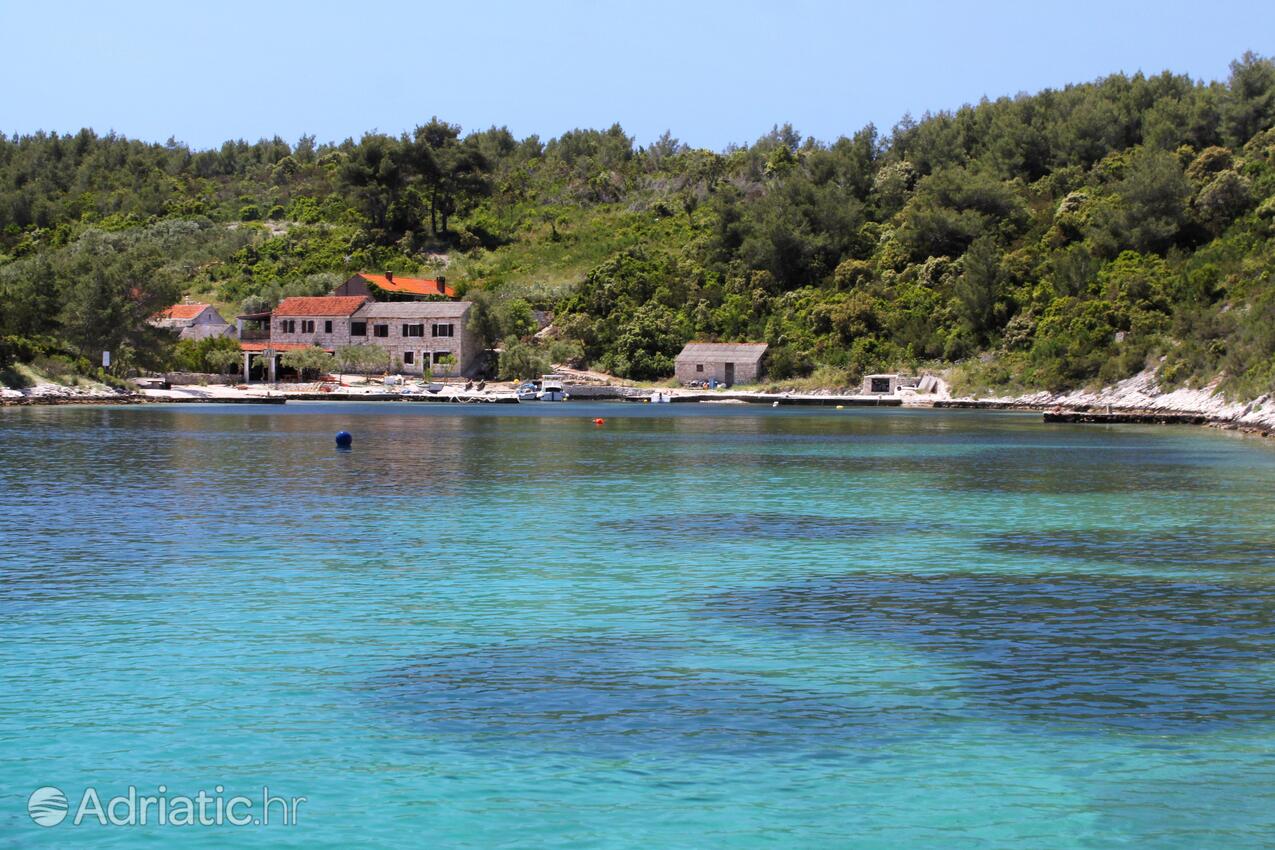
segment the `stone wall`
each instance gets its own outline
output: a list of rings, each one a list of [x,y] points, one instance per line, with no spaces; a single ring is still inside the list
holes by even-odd
[[[172,386],[185,386],[210,384],[231,385],[240,383],[242,379],[241,374],[237,373],[233,375],[223,375],[211,373],[171,372],[162,375],[163,379]]]

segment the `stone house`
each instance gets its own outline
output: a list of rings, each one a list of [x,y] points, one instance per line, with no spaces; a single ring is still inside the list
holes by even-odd
[[[241,338],[240,347],[244,354],[243,364],[245,381],[249,380],[253,358],[264,360],[265,372],[269,382],[275,382],[277,375],[279,355],[290,350],[316,346],[332,353],[337,349],[351,344],[351,317],[368,300],[366,296],[338,297],[328,296],[312,297],[299,296],[286,298],[270,312],[268,323],[268,334],[251,333],[251,339]]]
[[[235,336],[234,329],[213,306],[203,303],[188,303],[172,305],[149,319],[151,325],[158,327],[178,330],[180,339],[197,340],[210,337]]]
[[[684,384],[697,381],[716,381],[727,386],[756,383],[764,375],[763,358],[768,347],[766,343],[723,343],[691,342],[686,345],[675,361],[675,374],[678,381]]]
[[[422,375],[427,364],[434,376],[446,377],[468,374],[476,367],[481,352],[479,341],[469,330],[468,323],[472,302],[440,301],[374,301],[365,296],[286,297],[270,314],[268,339],[242,340],[245,381],[251,373],[252,358],[263,358],[267,377],[272,383],[277,375],[279,355],[286,351],[315,346],[331,353],[350,345],[371,345],[386,350],[389,371]]]
[[[353,316],[355,332],[366,333],[366,342],[387,349],[396,367],[392,370],[410,374],[423,374],[425,366],[429,366],[434,376],[446,377],[470,374],[476,365],[481,352],[478,340],[468,328],[471,302],[442,301],[388,302],[367,301]]]
[[[270,342],[285,343],[312,345],[331,351],[351,344],[352,336],[351,329],[354,314],[369,300],[366,296],[321,296],[317,297],[289,297],[280,302],[271,313],[270,326]]]

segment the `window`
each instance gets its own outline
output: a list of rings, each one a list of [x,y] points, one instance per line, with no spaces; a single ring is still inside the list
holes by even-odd
[[[697,364],[696,367],[696,372],[702,373],[704,371],[704,367],[703,364]]]
[[[443,361],[444,358],[450,357],[450,351],[437,351],[433,353],[433,362],[437,364]]]
[[[373,326],[373,336],[380,338],[387,338],[389,335],[389,328],[388,324],[377,324]]]
[[[315,332],[316,324],[315,320],[302,320],[302,332],[307,334]]]
[[[412,351],[407,351],[403,353],[403,363],[406,365],[410,365],[414,363],[415,357],[415,353]]]
[[[449,323],[447,324],[433,324],[431,333],[433,337],[454,337],[454,324]]]
[[[420,324],[406,324],[402,325],[402,335],[405,337],[424,337],[424,323]]]
[[[351,336],[366,337],[367,333],[367,322],[355,321],[351,323],[351,328],[350,332]]]
[[[280,320],[280,332],[283,333],[292,334],[296,333],[296,321],[291,319]]]
[[[333,333],[333,322],[330,320],[325,320],[324,325],[324,333],[329,334]]]

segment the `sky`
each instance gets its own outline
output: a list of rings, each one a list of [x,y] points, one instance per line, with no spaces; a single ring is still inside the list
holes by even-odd
[[[315,135],[320,142],[356,137],[369,130],[399,134],[436,116],[470,130],[505,125],[519,138],[535,133],[545,140],[572,128],[621,125],[643,145],[667,130],[686,144],[715,149],[749,143],[778,123],[790,122],[803,134],[829,141],[872,123],[885,132],[904,115],[954,109],[970,102],[1091,80],[1115,72],[1182,72],[1198,79],[1226,79],[1229,62],[1247,51],[1275,55],[1275,1],[1178,2],[911,0],[812,2],[808,0],[681,0],[468,2],[425,0],[202,2],[40,2],[0,0],[7,70],[0,92],[0,131],[12,134],[48,130],[71,133],[85,126],[150,141],[178,140],[202,149],[229,139]]]

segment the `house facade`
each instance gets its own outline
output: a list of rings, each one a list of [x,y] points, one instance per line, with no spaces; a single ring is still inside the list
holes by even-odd
[[[455,297],[455,290],[445,284],[445,278],[427,279],[401,277],[387,271],[383,274],[360,273],[353,275],[333,292],[333,296],[365,296],[378,301],[413,301],[450,299]]]
[[[215,308],[208,304],[200,303],[183,303],[169,307],[152,317],[150,322],[153,326],[178,330],[180,339],[198,340],[210,337],[234,336],[234,329]]]
[[[424,374],[427,365],[434,376],[447,377],[470,374],[477,364],[479,343],[468,327],[472,302],[441,301],[395,302],[367,301],[354,315],[354,331],[365,335],[361,341],[386,349],[391,359],[391,369],[406,374]]]
[[[254,358],[259,358],[271,383],[277,378],[278,356],[286,351],[315,346],[332,353],[351,345],[369,345],[385,350],[388,371],[409,375],[424,375],[427,369],[432,376],[449,377],[470,374],[478,364],[481,345],[468,326],[472,302],[440,301],[374,301],[366,296],[323,296],[285,298],[270,314],[268,339],[241,340],[245,380],[249,379]]]
[[[719,343],[693,342],[687,344],[675,360],[675,375],[679,382],[685,384],[693,382],[716,382],[727,386],[756,383],[763,376],[763,358],[768,347],[766,343]]]
[[[271,312],[269,341],[275,343],[314,345],[329,351],[352,344],[352,332],[353,316],[369,299],[365,296],[322,296],[318,297],[287,297]]]
[[[265,377],[270,383],[276,382],[280,355],[288,351],[316,346],[332,354],[337,349],[351,344],[352,315],[368,300],[366,296],[348,297],[298,297],[284,298],[268,316],[255,314],[238,317],[243,365],[244,382],[250,381],[253,363],[260,364]]]

